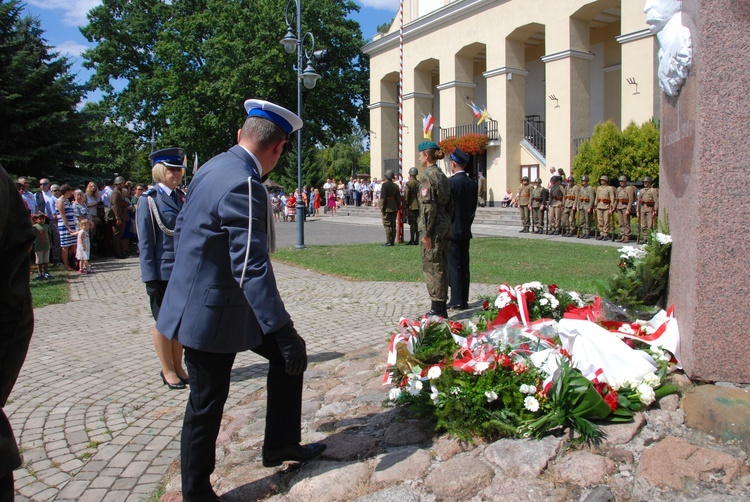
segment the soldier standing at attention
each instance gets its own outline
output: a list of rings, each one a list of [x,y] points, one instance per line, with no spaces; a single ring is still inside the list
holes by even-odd
[[[405,186],[405,204],[410,233],[410,239],[407,245],[418,245],[418,232],[419,202],[418,198],[419,192],[419,183],[417,180],[418,171],[416,167],[409,168],[409,179]]]
[[[530,217],[529,208],[531,197],[533,187],[529,185],[529,176],[523,176],[521,180],[522,184],[518,191],[517,202],[520,212],[522,225],[523,227],[520,233],[528,233],[530,225]]]
[[[578,238],[588,239],[590,235],[590,229],[591,215],[593,210],[595,195],[594,189],[589,184],[589,177],[584,175],[581,180],[582,185],[581,186],[578,195],[577,207],[579,215],[579,225],[582,230]]]
[[[550,235],[561,235],[561,219],[566,189],[562,184],[562,177],[558,175],[552,176],[552,185],[549,191],[549,202],[550,212],[549,217]]]
[[[658,216],[658,189],[651,186],[651,178],[647,176],[643,178],[644,187],[641,190],[638,199],[638,217],[641,233],[639,243],[646,240],[650,231],[654,229],[655,221]]]
[[[418,144],[420,166],[427,169],[420,175],[419,204],[420,208],[418,224],[421,234],[421,252],[426,285],[431,301],[431,309],[427,312],[428,316],[448,317],[446,307],[449,279],[447,258],[450,242],[453,207],[448,179],[436,164],[437,160],[444,158],[444,154],[433,141],[425,141]]]
[[[479,172],[477,181],[478,185],[478,203],[479,207],[485,207],[486,203],[487,193],[487,181],[482,172]]]
[[[574,176],[570,175],[567,180],[568,181],[568,185],[564,201],[564,207],[562,217],[562,228],[564,237],[572,237],[576,235],[576,213],[578,201],[578,197],[580,190],[580,185],[576,184]]]
[[[599,232],[597,239],[606,241],[610,240],[609,234],[610,226],[610,218],[613,212],[614,208],[615,193],[612,187],[608,185],[608,178],[605,174],[600,177],[600,186],[597,188],[595,205],[597,213],[597,221]]]
[[[477,184],[464,169],[470,157],[457,147],[450,155],[451,170],[453,174],[449,180],[450,192],[454,207],[452,218],[450,245],[448,259],[451,298],[448,308],[463,310],[468,309],[468,304],[470,280],[470,260],[469,253],[470,241],[472,237],[471,228],[477,208]]]
[[[623,175],[619,177],[619,186],[616,190],[615,195],[616,201],[615,210],[618,216],[618,222],[620,230],[620,237],[619,242],[628,243],[630,239],[631,230],[630,223],[631,208],[635,200],[633,191],[631,186],[627,186],[627,177]]]
[[[384,174],[386,181],[382,184],[381,191],[381,197],[379,201],[379,206],[381,211],[383,224],[386,236],[386,242],[383,246],[394,246],[396,234],[396,219],[400,202],[400,191],[398,186],[393,181],[394,174],[392,170],[387,169]]]
[[[537,177],[534,182],[534,186],[531,195],[531,212],[533,224],[535,228],[534,232],[538,234],[542,234],[544,225],[544,212],[548,203],[549,192],[546,188],[541,186],[542,180]]]

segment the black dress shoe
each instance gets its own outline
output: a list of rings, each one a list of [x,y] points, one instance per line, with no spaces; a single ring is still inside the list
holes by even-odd
[[[393,245],[393,244],[389,242],[388,242],[384,244],[383,245],[383,246],[388,247],[394,246]]]
[[[425,314],[425,315],[429,317],[432,316],[438,316],[443,318],[446,319],[449,317],[447,311],[440,311],[432,309]]]
[[[469,305],[467,304],[463,304],[458,307],[458,310],[467,310],[469,309]]]
[[[186,385],[181,379],[179,383],[173,384],[168,382],[165,377],[162,370],[161,370],[160,375],[164,384],[168,386],[170,390],[181,390],[186,388]]]
[[[460,309],[460,306],[457,304],[447,304],[446,307],[448,309],[456,309],[456,310]]]
[[[276,448],[263,448],[262,457],[262,463],[264,467],[273,467],[281,465],[284,461],[305,462],[311,460],[317,457],[325,451],[327,445],[320,443],[312,443],[308,445],[295,444]]]

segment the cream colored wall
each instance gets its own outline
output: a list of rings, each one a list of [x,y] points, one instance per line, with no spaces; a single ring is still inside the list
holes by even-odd
[[[487,86],[479,93],[486,95],[486,105],[493,119],[498,121],[500,144],[487,149],[487,188],[496,194],[503,194],[506,187],[517,188],[522,153],[519,144],[523,134],[523,118],[526,108],[525,75],[514,73],[510,81],[501,69],[508,67],[524,70],[527,63],[523,41],[508,40],[509,35],[524,40],[537,29],[544,30],[545,40],[539,51],[545,56],[571,50],[583,52],[583,57],[570,56],[544,64],[545,78],[544,101],[547,137],[547,168],[541,167],[541,173],[549,178],[548,166],[561,167],[569,172],[573,137],[589,136],[594,124],[590,124],[590,62],[585,56],[590,47],[592,32],[588,21],[570,17],[596,5],[595,10],[619,4],[611,0],[470,0],[449,2],[424,18],[416,18],[416,0],[405,0],[404,94],[423,92],[435,96],[430,101],[418,96],[404,102],[405,123],[409,126],[404,136],[403,164],[405,169],[416,161],[417,145],[422,139],[420,110],[429,110],[430,102],[439,127],[446,128],[471,122],[471,112],[464,102],[475,97],[478,81],[484,78]],[[604,115],[618,119],[624,128],[631,118],[641,122],[653,116],[655,107],[653,68],[642,63],[654,59],[652,38],[619,44],[613,37],[646,28],[642,2],[634,0],[619,1],[622,12],[621,27],[610,26],[601,37],[605,52],[604,64],[622,64],[622,71],[610,71],[604,75]],[[385,75],[398,70],[398,38],[392,33],[390,43],[369,51],[371,70],[371,104],[381,99],[379,82]],[[386,125],[387,112],[371,110],[371,128],[378,136],[371,141],[372,174],[380,177],[385,148],[383,141],[389,134],[378,133],[376,127]],[[439,76],[429,91],[418,88],[414,69],[428,60],[435,60]],[[475,44],[484,44],[487,76],[478,75],[469,56],[458,51]],[[624,79],[634,75],[639,83],[639,96],[632,96]],[[559,99],[560,108],[546,97],[554,93]],[[526,26],[535,26],[529,33],[524,32]],[[398,18],[391,31],[398,31]]]

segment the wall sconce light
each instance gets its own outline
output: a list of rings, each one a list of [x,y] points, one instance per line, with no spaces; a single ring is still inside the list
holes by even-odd
[[[638,85],[634,77],[631,77],[626,79],[627,83],[631,85],[635,85],[636,89],[633,95],[635,95],[639,94],[638,87]]]
[[[553,94],[551,94],[550,96],[549,94],[549,99],[556,102],[556,104],[555,108],[559,108],[560,107],[559,103],[559,99]]]

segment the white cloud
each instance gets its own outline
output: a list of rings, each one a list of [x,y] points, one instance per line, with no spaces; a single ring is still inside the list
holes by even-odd
[[[56,45],[54,49],[60,52],[62,56],[66,56],[71,59],[79,59],[83,51],[90,47],[82,43],[70,40],[68,40],[63,42]]]
[[[101,4],[101,0],[27,0],[28,4],[40,9],[51,10],[62,10],[63,13],[60,19],[62,23],[68,26],[84,26],[88,24],[86,15],[89,10]]]
[[[357,0],[357,2],[360,6],[380,10],[385,10],[393,12],[397,12],[399,8],[399,0]]]

